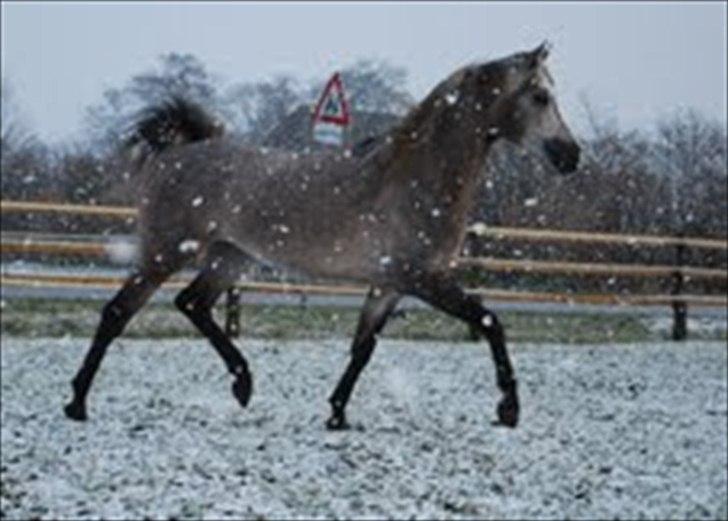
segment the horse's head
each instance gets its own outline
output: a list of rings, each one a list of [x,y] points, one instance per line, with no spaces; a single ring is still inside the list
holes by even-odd
[[[531,148],[537,147],[542,150],[559,172],[568,173],[576,169],[579,162],[580,148],[561,116],[553,91],[554,83],[545,65],[549,50],[545,42],[532,51],[522,52],[497,61],[466,67],[464,75],[477,106],[483,107],[484,124],[488,125],[488,138],[492,141],[502,137],[512,142]]]

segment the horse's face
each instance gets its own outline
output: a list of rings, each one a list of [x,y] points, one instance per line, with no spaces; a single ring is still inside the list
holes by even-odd
[[[490,87],[490,95],[494,90],[499,93],[492,102],[493,110],[490,115],[494,116],[498,130],[496,136],[530,148],[540,148],[559,172],[566,173],[574,171],[579,166],[580,148],[560,114],[553,92],[553,81],[544,64],[548,54],[547,46],[543,44],[533,51],[519,54],[505,60],[506,72],[500,76],[501,87]]]

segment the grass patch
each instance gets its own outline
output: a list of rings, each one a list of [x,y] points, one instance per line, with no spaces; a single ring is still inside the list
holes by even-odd
[[[551,314],[536,312],[504,311],[498,314],[506,327],[508,340],[519,342],[593,343],[608,342],[633,342],[653,340],[655,336],[638,316],[610,314]],[[355,308],[251,305],[247,304],[241,308],[241,331],[244,336],[268,339],[297,339],[350,338],[356,326],[359,310]],[[40,337],[59,337],[66,336],[91,337],[95,331],[103,303],[98,301],[64,301],[25,299],[6,300],[0,316],[1,335]],[[427,309],[410,310],[390,320],[383,333],[384,337],[417,340],[466,341],[471,339],[468,327],[445,314]],[[125,333],[127,338],[158,338],[191,337],[199,335],[191,324],[169,303],[155,303],[147,306],[132,320]],[[224,322],[223,308],[219,307],[214,311],[220,324]]]

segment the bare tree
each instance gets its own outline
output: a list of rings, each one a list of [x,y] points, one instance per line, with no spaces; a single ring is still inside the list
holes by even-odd
[[[233,129],[241,133],[247,133],[250,140],[254,142],[258,141],[288,114],[306,100],[296,79],[288,75],[279,75],[269,80],[247,83],[239,83],[232,86],[225,94],[222,99],[222,109]]]
[[[116,148],[123,139],[133,116],[142,108],[172,96],[180,96],[200,103],[206,106],[216,106],[218,99],[214,80],[201,60],[191,54],[168,53],[160,56],[158,67],[133,76],[124,86],[107,89],[103,94],[103,100],[87,109],[85,121],[87,131],[91,137],[92,149],[97,152],[106,153]]]
[[[728,200],[727,186],[728,180],[726,130],[718,121],[707,119],[695,110],[688,109],[677,111],[659,121],[657,127],[657,141],[653,149],[653,155],[656,165],[670,181],[671,197],[672,226],[674,233],[693,233],[698,231],[725,236],[727,226],[725,217],[728,213]]]
[[[27,122],[27,118],[23,112],[18,101],[13,87],[7,78],[3,78],[0,88],[0,105],[1,109],[0,142],[3,146],[3,150],[19,150],[37,144],[37,139],[31,131]]]

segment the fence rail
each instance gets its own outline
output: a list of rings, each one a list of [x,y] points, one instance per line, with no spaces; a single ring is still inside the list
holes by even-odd
[[[470,294],[494,300],[564,303],[571,304],[665,306],[677,301],[697,306],[721,306],[728,305],[728,296],[696,295],[628,295],[517,291],[488,288],[470,288],[465,290]],[[108,275],[80,275],[41,273],[5,274],[0,277],[2,285],[13,286],[81,287],[108,289],[118,289],[125,279],[124,277]],[[369,288],[364,286],[285,283],[242,281],[235,285],[240,291],[277,294],[326,295],[364,296]],[[171,289],[181,289],[191,282],[192,278],[175,277],[164,283],[161,287]]]
[[[462,267],[476,267],[493,272],[599,276],[611,275],[635,277],[652,277],[661,278],[673,276],[677,273],[681,276],[690,279],[728,279],[728,273],[724,270],[686,266],[680,267],[665,265],[626,264],[614,263],[585,263],[558,261],[545,261],[510,259],[483,257],[460,257],[457,264]],[[112,241],[106,242],[74,241],[44,238],[37,239],[29,235],[22,239],[2,239],[1,245],[3,253],[24,254],[38,254],[71,255],[104,257],[110,255],[116,243]]]
[[[641,235],[627,235],[560,230],[548,230],[487,226],[477,222],[467,230],[477,236],[503,240],[629,245],[635,247],[674,247],[676,252],[676,265],[660,265],[568,262],[513,259],[461,257],[458,261],[460,267],[473,267],[495,272],[578,276],[613,276],[647,278],[670,278],[674,282],[671,295],[638,295],[566,293],[515,291],[486,288],[471,288],[468,292],[493,300],[623,305],[673,306],[673,339],[680,340],[686,337],[687,306],[728,306],[728,298],[724,296],[683,294],[684,281],[692,279],[728,280],[726,270],[683,265],[684,252],[688,248],[728,250],[728,241],[722,239]],[[70,255],[103,257],[113,255],[114,243],[85,240],[78,236],[55,237],[51,234],[20,237],[17,232],[3,233],[0,243],[2,253]],[[93,206],[44,202],[0,201],[0,213],[50,213],[84,215],[130,220],[137,217],[137,209],[120,206]],[[37,273],[31,274],[17,274],[2,273],[3,285],[87,286],[110,288],[119,286],[123,279],[118,277]],[[244,291],[332,295],[363,295],[367,289],[360,286],[242,282],[237,289]],[[231,318],[237,311],[237,297],[228,292],[228,331],[237,332],[237,326]],[[177,278],[169,280],[166,287],[183,287],[189,280]]]

